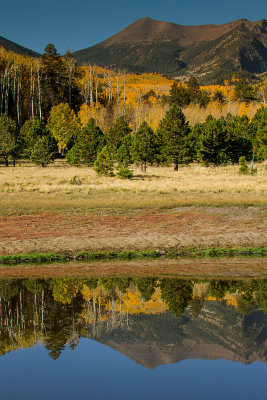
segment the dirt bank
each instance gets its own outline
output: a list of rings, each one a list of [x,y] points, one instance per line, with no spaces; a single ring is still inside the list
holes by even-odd
[[[74,214],[41,213],[37,215],[16,215],[0,217],[0,255],[25,253],[30,251],[47,252],[71,252],[97,250],[127,250],[162,249],[201,247],[259,246],[266,245],[267,230],[266,213],[262,207],[182,207],[177,209],[162,211],[157,210],[139,211],[129,214],[100,215],[95,213],[90,213],[86,215]]]
[[[98,276],[159,276],[165,276],[211,278],[223,278],[227,279],[261,277],[267,277],[267,263],[265,258],[236,258],[218,259],[212,260],[206,259],[194,260],[190,259],[168,260],[145,260],[97,262],[88,263],[84,262],[55,263],[44,265],[24,265],[8,266],[0,265],[0,278],[7,278],[32,277],[39,278],[63,276]]]

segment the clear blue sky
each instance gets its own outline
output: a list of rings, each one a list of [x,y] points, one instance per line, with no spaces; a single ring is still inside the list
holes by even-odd
[[[88,47],[101,41],[116,33],[138,19],[147,16],[162,21],[169,21],[184,25],[212,24],[220,24],[241,18],[245,18],[254,21],[267,17],[267,0],[223,0],[219,2],[215,0],[137,0],[130,1],[124,0],[48,0],[40,3],[35,0],[10,0],[1,2],[0,19],[0,35],[15,42],[38,52],[42,52],[47,43],[53,43],[61,54],[69,48],[73,51]]]

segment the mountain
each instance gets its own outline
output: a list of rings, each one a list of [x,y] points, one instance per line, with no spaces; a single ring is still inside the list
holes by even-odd
[[[131,72],[155,72],[165,74],[172,77],[186,77],[192,74],[211,80],[224,73],[241,70],[253,73],[261,73],[267,71],[267,21],[263,19],[255,22],[242,19],[221,25],[184,26],[168,22],[160,22],[147,17],[138,20],[112,37],[94,46],[75,52],[74,54],[79,64],[88,63],[115,69],[125,69]]]
[[[38,53],[31,50],[6,39],[4,37],[0,36],[0,49],[2,46],[5,50],[10,51],[12,51],[18,54],[22,54],[20,55],[26,54],[32,57],[38,57],[40,56]]]
[[[147,368],[152,369],[160,365],[179,362],[186,359],[197,359],[216,360],[221,358],[246,364],[258,361],[267,363],[267,314],[259,310],[255,310],[248,315],[243,315],[233,308],[222,302],[207,301],[204,308],[198,318],[194,319],[189,311],[177,320],[171,312],[166,312],[162,314],[148,315],[142,314],[129,316],[127,326],[117,325],[112,330],[110,324],[104,322],[101,329],[95,330],[93,336],[90,328],[89,336],[123,354],[137,363]]]

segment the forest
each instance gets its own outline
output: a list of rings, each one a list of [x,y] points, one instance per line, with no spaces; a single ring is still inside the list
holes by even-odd
[[[18,159],[28,159],[37,165],[44,167],[58,158],[65,158],[71,166],[93,166],[97,173],[109,176],[117,175],[122,178],[132,178],[131,165],[139,164],[144,173],[148,165],[160,165],[167,166],[173,164],[174,170],[178,170],[179,165],[198,162],[204,165],[226,165],[240,162],[240,173],[256,173],[253,163],[266,159],[266,142],[267,110],[265,106],[266,86],[264,81],[252,86],[245,76],[233,76],[232,81],[220,86],[200,87],[196,78],[192,75],[187,83],[172,81],[157,74],[129,74],[124,71],[116,72],[99,67],[85,65],[78,67],[72,54],[68,52],[63,56],[59,55],[53,44],[48,44],[39,60],[0,49],[0,158],[7,167],[11,161],[15,167]],[[247,161],[253,161],[249,170]]]

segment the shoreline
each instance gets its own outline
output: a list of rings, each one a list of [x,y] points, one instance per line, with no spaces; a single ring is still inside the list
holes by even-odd
[[[0,256],[0,265],[8,265],[27,264],[31,263],[35,264],[46,263],[51,263],[56,261],[65,262],[78,261],[95,262],[97,261],[128,260],[162,259],[160,260],[169,259],[175,260],[181,258],[197,259],[206,258],[212,258],[239,257],[267,257],[267,247],[261,246],[263,247],[254,247],[206,248],[194,248],[166,250],[153,249],[144,251],[124,250],[126,251],[104,251],[86,252],[86,251],[75,253],[44,253],[34,252],[22,254],[12,254]]]

